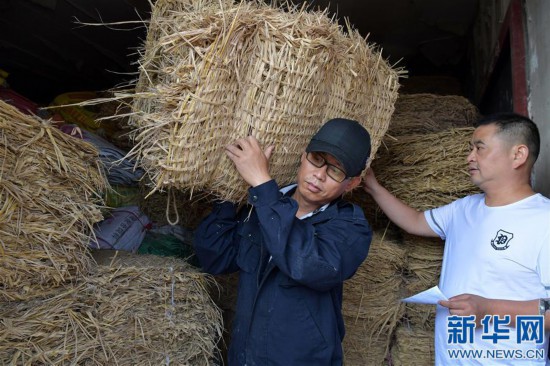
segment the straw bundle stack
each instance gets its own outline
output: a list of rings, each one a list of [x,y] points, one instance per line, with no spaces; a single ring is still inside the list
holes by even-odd
[[[221,333],[221,314],[208,295],[206,288],[211,279],[195,270],[183,261],[164,257],[125,254],[119,259],[110,258],[111,263],[99,266],[94,273],[46,300],[0,304],[0,364],[21,365],[39,364],[56,365],[161,365],[165,364],[184,365],[210,365]]]
[[[399,326],[396,331],[395,342],[391,350],[392,362],[393,366],[420,366],[433,365],[435,360],[434,339],[434,332],[432,331],[420,330],[403,326]]]
[[[478,193],[479,189],[472,184],[466,169],[466,157],[469,152],[469,142],[474,128],[458,128],[435,133],[418,135],[400,136],[398,140],[394,141],[387,140],[389,153],[383,155],[373,163],[373,168],[379,181],[383,183],[387,189],[403,201],[412,207],[422,211],[443,205],[470,194]]]
[[[406,279],[407,297],[417,293],[438,285],[441,270],[444,247],[444,241],[438,238],[429,238],[406,234],[403,235],[404,245],[407,251],[408,269],[408,275]],[[407,303],[406,306],[405,316],[409,325],[416,329],[429,330],[433,330],[435,325],[435,305],[428,305]]]
[[[405,319],[402,323],[403,324],[419,330],[431,332],[435,331],[436,305],[420,304],[406,304]]]
[[[425,330],[429,330],[433,331],[435,328],[436,305],[427,304],[407,303],[405,305],[405,314],[402,320],[402,324],[412,327],[415,329]],[[422,283],[423,282],[413,278],[409,278],[405,280],[406,284],[405,287],[407,295],[405,296],[411,296],[427,289]]]
[[[430,238],[417,236],[408,234],[404,234],[403,238],[405,246],[407,250],[408,266],[409,271],[414,277],[419,279],[424,289],[434,286],[438,284],[441,268],[444,249],[444,241],[439,238]]]
[[[392,136],[397,136],[438,132],[453,128],[459,128],[472,126],[474,121],[480,117],[478,109],[465,98],[458,95],[438,95],[423,93],[425,94],[400,94],[395,104],[395,112],[392,117],[388,132]]]
[[[274,145],[275,151],[270,162],[272,175],[281,185],[294,181],[300,155],[313,133],[330,117],[344,117],[356,119],[371,131],[374,154],[387,128],[397,94],[399,71],[393,70],[369,44],[354,29],[345,35],[339,25],[325,13],[273,7],[261,2],[202,1],[198,0],[176,1],[160,0],[155,3],[142,58],[140,62],[141,74],[132,97],[134,112],[130,122],[136,127],[136,145],[132,153],[137,155],[154,185],[153,191],[172,187],[191,192],[198,190],[210,192],[220,199],[243,201],[247,187],[224,152],[225,145],[239,138],[254,134],[263,146]]]
[[[374,337],[370,339],[365,339],[367,333],[372,330],[372,321],[369,319],[353,318],[348,316],[344,316],[344,321],[346,325],[346,334],[343,343],[344,360],[343,364],[347,366],[380,366],[387,365],[386,360],[388,353],[388,340],[386,336]],[[390,329],[384,329],[383,332],[386,332]]]
[[[399,198],[414,207],[421,210],[436,207],[450,202],[467,194],[479,192],[470,182],[466,169],[466,157],[469,151],[468,143],[474,127],[469,127],[479,116],[478,109],[463,97],[454,95],[444,96],[428,94],[417,94],[405,95],[401,94],[397,100],[388,131],[383,141],[383,147],[378,150],[377,159],[373,161],[372,165],[379,181]],[[360,190],[354,193],[352,201],[363,207],[370,222],[377,227],[386,227],[390,222],[369,195]]]
[[[368,257],[352,278],[344,283],[343,302],[342,310],[346,323],[347,335],[344,340],[344,351],[348,360],[360,358],[362,362],[356,364],[378,365],[383,361],[387,353],[393,332],[404,311],[404,306],[399,301],[401,296],[402,274],[406,259],[404,248],[393,240],[385,237],[383,233],[375,232]]]
[[[46,295],[56,287],[61,286],[89,268],[90,262],[87,246],[94,223],[103,219],[100,207],[102,194],[107,184],[100,165],[97,150],[90,144],[66,135],[46,122],[21,113],[13,107],[0,101],[0,231],[1,254],[0,259],[0,298],[7,300],[23,300]]]

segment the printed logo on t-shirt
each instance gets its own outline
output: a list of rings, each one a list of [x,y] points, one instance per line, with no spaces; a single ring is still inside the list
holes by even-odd
[[[505,250],[509,247],[510,243],[510,242],[513,238],[514,235],[512,233],[502,230],[498,230],[494,239],[491,240],[491,244],[494,249],[497,250]]]

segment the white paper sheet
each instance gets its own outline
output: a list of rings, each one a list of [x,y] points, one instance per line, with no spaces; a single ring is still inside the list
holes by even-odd
[[[412,303],[429,304],[437,304],[439,300],[449,300],[441,291],[438,286],[434,286],[434,287],[407,298],[400,300],[406,302]]]

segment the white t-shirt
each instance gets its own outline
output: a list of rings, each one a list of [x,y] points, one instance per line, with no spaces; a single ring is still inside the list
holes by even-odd
[[[469,196],[442,207],[426,211],[424,215],[429,225],[445,242],[445,246],[439,287],[447,297],[467,293],[495,299],[520,300],[530,300],[550,296],[550,200],[539,193],[509,205],[497,207],[485,206],[485,194]],[[436,353],[436,365],[545,365],[547,360],[548,336],[538,338],[538,343],[543,339],[543,344],[537,344],[537,327],[531,328],[531,337],[522,332],[523,341],[517,342],[518,328],[507,327],[505,320],[497,320],[497,330],[492,322],[473,331],[473,342],[464,337],[461,344],[453,335],[457,334],[456,322],[450,323],[448,309],[437,305],[435,345]],[[482,350],[477,352],[449,354],[449,350]],[[529,330],[529,326],[521,328],[521,332]]]

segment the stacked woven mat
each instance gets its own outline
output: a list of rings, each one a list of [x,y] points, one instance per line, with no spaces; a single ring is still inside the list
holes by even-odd
[[[397,95],[399,72],[388,65],[379,52],[353,29],[344,30],[324,12],[307,11],[302,8],[280,8],[260,2],[206,1],[196,0],[176,1],[160,0],[155,3],[140,63],[140,75],[133,92],[124,96],[132,98],[133,113],[130,119],[136,130],[134,152],[147,172],[153,191],[173,188],[190,192],[201,190],[220,199],[242,202],[248,188],[224,153],[225,145],[239,138],[254,134],[263,146],[274,145],[275,149],[271,159],[271,173],[280,185],[294,181],[300,157],[313,133],[327,120],[334,117],[344,117],[357,120],[368,129],[372,137],[372,151],[374,155],[387,129]]]

